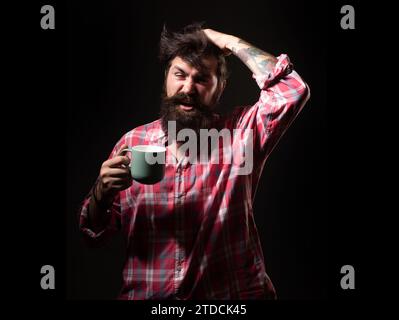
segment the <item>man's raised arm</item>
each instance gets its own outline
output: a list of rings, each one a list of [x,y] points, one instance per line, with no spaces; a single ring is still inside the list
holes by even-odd
[[[258,85],[261,90],[259,100],[253,105],[248,108],[239,109],[240,113],[236,120],[237,128],[252,128],[256,131],[255,150],[260,150],[265,157],[270,153],[280,138],[301,110],[310,96],[310,91],[308,86],[295,70],[286,54],[281,54],[278,58],[261,50],[237,37],[215,31],[211,29],[204,29],[203,31],[209,39],[227,55],[232,53],[240,59],[251,70]]]
[[[255,76],[265,75],[271,73],[277,62],[277,58],[270,54],[259,49],[245,41],[237,37],[230,35],[218,32],[214,30],[210,29],[204,29],[203,31],[210,40],[217,46],[227,54],[232,53],[237,56],[240,60],[244,62],[246,66],[250,69]]]

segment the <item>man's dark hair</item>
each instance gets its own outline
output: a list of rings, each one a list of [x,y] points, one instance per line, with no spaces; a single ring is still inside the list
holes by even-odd
[[[227,67],[223,51],[211,42],[202,31],[203,23],[194,23],[185,27],[179,32],[171,32],[167,30],[165,25],[161,34],[159,59],[162,63],[166,64],[166,75],[170,67],[170,63],[177,55],[199,70],[204,68],[202,61],[203,58],[212,56],[216,58],[217,62],[217,76],[219,81],[221,82],[226,80],[228,76]]]

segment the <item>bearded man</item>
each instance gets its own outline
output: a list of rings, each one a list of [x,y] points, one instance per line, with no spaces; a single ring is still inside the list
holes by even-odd
[[[160,118],[150,123],[139,126],[126,133],[116,144],[108,159],[102,164],[98,179],[83,203],[80,213],[80,228],[89,241],[100,244],[118,231],[122,230],[127,244],[122,287],[119,299],[276,299],[275,289],[266,272],[264,257],[253,215],[253,204],[258,183],[266,160],[281,137],[309,99],[309,87],[294,70],[287,55],[274,56],[255,47],[242,39],[194,24],[178,32],[162,31],[160,43],[160,59],[166,66]],[[260,89],[259,99],[254,105],[235,108],[227,115],[218,114],[218,103],[226,85],[227,75],[226,59],[229,55],[237,57],[249,68]],[[129,168],[131,158],[125,148],[139,145],[156,145],[166,147],[165,178],[154,184],[144,184],[132,179]],[[217,152],[227,152],[227,157],[220,157],[218,162],[196,160],[197,156],[180,147],[188,141],[179,140],[179,131],[190,130],[198,137],[203,129],[231,132],[229,141],[216,148]],[[243,173],[237,161],[225,161],[245,149],[252,160],[251,170]],[[250,134],[234,134],[234,130],[244,130]],[[198,153],[204,152],[202,141],[197,148]],[[207,147],[204,154],[210,154]]]

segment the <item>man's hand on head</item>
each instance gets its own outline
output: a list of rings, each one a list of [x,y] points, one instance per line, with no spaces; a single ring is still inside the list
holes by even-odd
[[[234,36],[226,34],[216,31],[212,29],[203,29],[202,31],[204,32],[208,39],[223,51],[226,56],[231,54],[232,53],[231,49],[233,45],[233,44],[237,43],[240,39]]]
[[[212,29],[203,29],[203,31],[207,37],[227,55],[232,53],[236,56],[251,70],[254,75],[267,75],[271,73],[277,62],[277,58],[274,56],[268,53],[237,37],[219,32]]]

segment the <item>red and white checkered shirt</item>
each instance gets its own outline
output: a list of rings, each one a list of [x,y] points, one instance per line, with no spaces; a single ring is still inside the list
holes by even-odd
[[[87,216],[89,197],[84,200],[80,216],[80,227],[87,240],[96,243],[101,243],[118,230],[122,230],[127,242],[127,254],[123,274],[123,284],[119,299],[258,299],[275,297],[275,290],[266,272],[263,254],[253,214],[253,203],[259,179],[268,156],[282,135],[295,118],[309,98],[309,88],[295,71],[286,55],[280,55],[272,73],[255,78],[261,90],[259,99],[256,105],[236,108],[231,115],[222,117],[222,126],[232,132],[236,129],[253,129],[252,134],[243,139],[232,134],[233,154],[239,152],[250,138],[253,145],[253,169],[249,174],[240,174],[235,161],[216,163],[192,163],[185,158],[178,162],[168,161],[171,155],[168,148],[164,180],[152,185],[146,185],[133,181],[132,186],[118,194],[111,209],[109,227],[98,233],[92,232]],[[159,120],[133,129],[122,137],[109,156],[113,158],[123,143],[130,146],[141,145],[166,145],[167,137]]]

